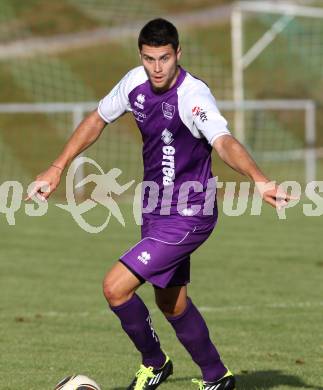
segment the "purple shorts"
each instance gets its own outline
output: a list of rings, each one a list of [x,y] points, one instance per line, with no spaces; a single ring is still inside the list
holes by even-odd
[[[149,215],[149,217],[145,217],[142,227],[142,239],[125,253],[120,257],[120,261],[125,265],[138,277],[143,281],[147,281],[156,286],[162,288],[185,285],[190,282],[190,254],[198,248],[209,236],[212,232],[216,223],[216,217],[195,219],[175,216],[169,216],[165,217]]]

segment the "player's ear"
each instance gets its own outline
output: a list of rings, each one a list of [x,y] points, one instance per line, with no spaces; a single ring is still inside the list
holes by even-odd
[[[142,61],[142,47],[138,47],[138,53],[140,61]]]
[[[179,46],[177,50],[176,57],[177,55],[177,61],[179,61],[181,57],[182,51],[181,46]]]

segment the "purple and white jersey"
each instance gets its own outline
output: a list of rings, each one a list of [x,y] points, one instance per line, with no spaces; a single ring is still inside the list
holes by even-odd
[[[157,184],[150,187],[150,198],[154,191],[157,201],[151,214],[161,214],[202,215],[208,181],[212,178],[211,167],[211,154],[213,142],[222,135],[230,135],[227,125],[227,121],[222,117],[217,107],[215,99],[206,84],[181,68],[179,75],[174,86],[165,92],[158,93],[153,90],[144,68],[140,66],[131,70],[99,103],[98,112],[105,122],[111,123],[127,112],[132,112],[142,135],[143,143],[144,182],[153,182]],[[147,197],[148,188],[144,195]]]

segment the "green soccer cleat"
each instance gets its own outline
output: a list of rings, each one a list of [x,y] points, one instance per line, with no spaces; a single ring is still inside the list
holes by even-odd
[[[159,369],[155,369],[152,367],[146,367],[143,365],[140,366],[140,368],[136,374],[134,379],[130,385],[126,390],[154,390],[171,375],[173,374],[173,366],[172,362],[168,356],[166,356],[166,361],[164,365]]]
[[[202,380],[194,379],[191,381],[199,386],[199,390],[233,390],[235,387],[235,379],[232,373],[228,370],[226,374],[220,379],[216,381],[212,382],[206,382]]]

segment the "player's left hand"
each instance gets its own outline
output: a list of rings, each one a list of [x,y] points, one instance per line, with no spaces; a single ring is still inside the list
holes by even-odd
[[[283,190],[281,186],[278,185],[273,182],[256,182],[256,186],[263,200],[279,210],[286,206],[290,201],[299,199],[300,198],[290,195]]]

